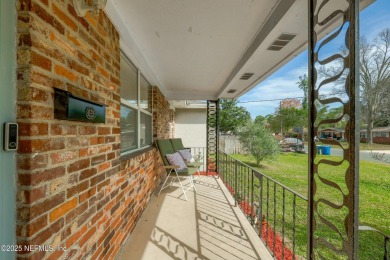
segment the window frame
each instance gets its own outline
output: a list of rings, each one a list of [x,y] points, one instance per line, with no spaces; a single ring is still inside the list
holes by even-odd
[[[125,63],[128,62],[137,70],[137,100],[136,104],[129,102],[120,96],[120,107],[124,106],[128,108],[136,110],[137,120],[137,124],[136,128],[137,134],[137,148],[131,149],[124,151],[120,152],[121,156],[125,155],[129,155],[133,153],[139,152],[141,150],[149,148],[153,145],[153,91],[152,86],[149,82],[144,74],[142,74],[140,70],[122,50],[121,53],[121,59],[126,59]],[[150,137],[151,143],[145,146],[141,146],[141,113],[150,116],[151,120],[151,125]],[[141,107],[141,77],[143,77],[147,83],[150,90],[151,95],[150,99],[151,103],[150,105],[151,111],[148,110]],[[119,87],[122,88],[122,81]],[[122,140],[119,141],[122,143]]]

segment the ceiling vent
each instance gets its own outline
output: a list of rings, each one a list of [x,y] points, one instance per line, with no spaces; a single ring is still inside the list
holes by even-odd
[[[266,49],[269,50],[274,51],[278,51],[280,50],[287,45],[290,41],[296,37],[296,34],[284,34],[286,33],[282,34]]]
[[[186,100],[186,106],[202,106],[207,105],[207,101],[203,100]]]
[[[242,80],[247,80],[253,76],[255,74],[253,73],[245,73],[239,78]]]
[[[236,92],[236,90],[235,89],[231,89],[227,91],[227,93],[232,94]]]
[[[270,45],[272,46],[268,46],[270,47],[266,50],[277,51],[278,51],[284,47],[280,46]]]

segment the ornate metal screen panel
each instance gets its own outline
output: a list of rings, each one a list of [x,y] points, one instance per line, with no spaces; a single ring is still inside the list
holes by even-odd
[[[359,140],[358,123],[358,58],[358,0],[309,0],[309,95],[310,111],[309,120],[310,124],[309,155],[309,210],[308,237],[308,258],[313,259],[357,259],[358,203],[358,144]],[[318,135],[320,129],[339,122],[344,122],[345,139],[343,144],[336,140],[323,138],[316,144],[314,140]],[[324,118],[320,116],[320,108],[326,105],[341,107],[342,115],[335,118]],[[342,149],[343,157],[328,157],[324,155],[317,155],[321,144],[321,150],[326,151],[332,145]],[[335,23],[339,25],[333,32],[325,36],[323,40],[318,39],[322,31]],[[344,44],[342,53],[338,47],[328,48],[334,43],[339,44]]]
[[[218,146],[219,142],[218,137],[218,121],[219,101],[214,101],[208,100],[207,103],[207,159],[207,174],[210,172],[217,172]]]

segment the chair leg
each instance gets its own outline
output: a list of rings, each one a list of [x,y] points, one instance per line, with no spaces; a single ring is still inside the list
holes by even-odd
[[[188,177],[190,185],[190,187],[186,189],[184,189],[183,185],[177,172],[175,172],[176,176],[171,176],[172,169],[167,175],[161,188],[157,196],[159,196],[162,190],[167,187],[172,185],[173,182],[175,178],[177,179],[179,183],[183,194],[187,202],[188,200],[188,199],[185,193],[191,188],[193,188],[195,192],[196,190],[194,182],[194,177],[195,176],[191,175]],[[172,177],[171,181],[166,186],[167,180],[168,182],[169,177]]]
[[[179,181],[180,186],[182,190],[183,194],[185,197],[186,201],[188,201],[188,199],[185,193],[187,190],[185,191],[183,186],[181,182],[178,174],[176,173],[178,172],[175,172]]]
[[[194,177],[192,176],[190,176],[190,182],[194,190],[195,192],[196,190],[194,181]]]
[[[193,178],[194,180],[200,178],[201,176],[200,172],[200,168],[197,168],[198,177],[194,178],[196,177]]]
[[[165,186],[166,183],[170,176],[170,174],[172,170],[170,170],[168,174],[167,175],[167,176],[164,181],[164,182],[157,196],[159,196],[162,190],[168,186]]]
[[[176,177],[172,176],[170,184],[169,185],[171,189],[172,187],[172,185]]]

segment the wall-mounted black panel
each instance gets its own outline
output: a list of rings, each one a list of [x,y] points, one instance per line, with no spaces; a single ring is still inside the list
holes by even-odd
[[[96,123],[105,123],[105,105],[97,103],[74,96],[69,92],[55,88],[54,97],[54,118],[64,120],[78,121]]]

